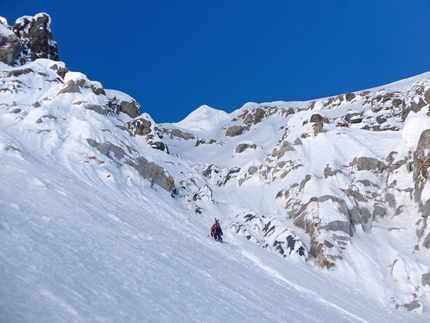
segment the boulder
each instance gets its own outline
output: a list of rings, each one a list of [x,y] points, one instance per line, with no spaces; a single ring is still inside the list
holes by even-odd
[[[195,136],[193,134],[186,132],[184,132],[178,129],[175,128],[170,130],[164,129],[164,132],[168,134],[172,138],[174,137],[187,140],[191,140],[195,139]]]
[[[234,126],[229,127],[226,131],[225,135],[231,137],[237,136],[242,134],[245,130],[245,127],[236,125],[232,125]]]
[[[409,311],[413,311],[415,309],[420,308],[421,305],[420,304],[418,300],[413,300],[412,302],[405,304],[402,305],[402,307],[403,307]]]
[[[321,122],[328,123],[328,119],[325,117],[319,114],[313,114],[310,119],[310,122]]]
[[[351,162],[351,166],[356,166],[358,171],[366,171],[364,170],[372,171],[376,171],[380,173],[386,168],[386,167],[385,163],[375,158],[369,157],[357,157]]]
[[[61,90],[57,93],[59,94],[68,93],[81,93],[80,88],[80,87],[77,82],[74,81],[76,80],[70,80],[66,82],[66,86]]]
[[[152,125],[151,121],[144,118],[139,118],[127,123],[127,127],[131,136],[144,136],[150,133],[151,131],[151,125]]]
[[[133,100],[133,101],[130,102],[126,101],[121,101],[119,105],[120,105],[120,107],[119,111],[124,113],[128,115],[132,118],[134,118],[140,115],[140,107],[137,103],[137,102]]]
[[[107,104],[108,109],[114,113],[116,114],[120,112],[127,114],[130,118],[135,118],[139,116],[140,114],[140,106],[135,100],[131,99],[130,101],[118,99],[117,97],[112,97]],[[102,92],[100,93],[96,92],[100,89],[94,88],[92,89],[95,94],[103,94]]]
[[[63,80],[64,78],[66,73],[69,71],[65,66],[55,64],[51,66],[50,69],[54,70]]]
[[[255,144],[249,144],[244,143],[237,145],[235,148],[235,153],[241,153],[245,151],[245,150],[252,149],[256,149],[257,147],[257,145]]]
[[[151,146],[151,148],[157,149],[163,151],[167,150],[168,151],[167,145],[160,141],[156,141],[158,142],[153,142]]]
[[[345,94],[345,98],[347,102],[349,102],[353,100],[356,96],[354,93],[348,92]]]

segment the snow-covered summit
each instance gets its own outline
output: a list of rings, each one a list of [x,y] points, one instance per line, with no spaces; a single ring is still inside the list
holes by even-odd
[[[186,118],[179,122],[175,124],[180,127],[185,129],[194,130],[208,131],[214,129],[218,124],[221,121],[227,120],[229,118],[229,114],[223,111],[212,108],[206,105],[203,105],[198,108],[189,114]]]

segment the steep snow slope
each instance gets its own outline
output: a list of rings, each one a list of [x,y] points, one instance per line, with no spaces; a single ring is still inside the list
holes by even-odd
[[[0,174],[1,190],[0,247],[0,269],[3,283],[0,288],[0,317],[2,322],[173,322],[286,322],[382,322],[425,322],[424,316],[408,314],[380,304],[361,291],[361,287],[338,281],[333,273],[310,269],[302,260],[288,262],[243,239],[237,238],[226,229],[225,245],[217,244],[207,237],[207,230],[211,219],[181,210],[169,194],[140,179],[136,172],[120,170],[113,162],[98,165],[96,161],[86,162],[82,157],[79,140],[69,137],[68,144],[46,145],[24,127],[19,132],[15,127],[20,121],[12,118],[1,108],[2,148],[0,157],[3,170]],[[51,133],[62,131],[66,124],[77,124],[80,115],[69,106],[60,106],[64,124],[52,124]],[[87,126],[94,132],[99,131],[90,126],[101,118],[94,112],[90,112],[74,132]],[[104,129],[112,129],[111,121],[107,119],[98,125]]]
[[[430,96],[429,73],[379,88],[306,102],[248,103],[230,115],[203,105],[180,123],[157,125],[148,114],[138,115],[139,105],[125,93],[104,89],[100,83],[88,80],[84,74],[67,70],[64,63],[43,59],[32,61],[28,55],[18,61],[25,65],[13,67],[0,63],[0,273],[0,321],[11,322],[210,322],[428,322],[430,303],[430,227],[426,224],[430,210],[430,189],[427,170],[430,165],[430,124],[428,120]],[[226,244],[220,245],[207,236],[214,217],[222,220]]]
[[[268,249],[289,257],[297,254],[300,250],[289,239],[309,248],[311,262],[330,269],[334,266],[347,277],[381,302],[413,311],[422,311],[428,305],[430,264],[428,254],[430,235],[427,223],[429,199],[427,179],[428,156],[427,131],[430,127],[428,122],[429,82],[428,73],[372,90],[346,94],[310,102],[279,102],[261,104],[251,103],[232,113],[228,120],[207,119],[198,121],[211,124],[208,131],[196,131],[194,127],[180,128],[183,133],[191,131],[187,138],[169,137],[162,139],[169,145],[171,153],[191,162],[196,170],[206,178],[211,188],[210,197],[214,202],[224,205],[229,225],[233,231]],[[196,212],[204,212],[208,207],[188,198],[189,205],[197,206]],[[192,125],[195,121],[190,116],[174,127]],[[171,125],[164,125],[166,134],[172,134]],[[184,199],[194,194],[184,193]]]
[[[41,92],[16,89],[3,94],[0,115],[0,157],[3,170],[0,174],[0,241],[0,269],[3,280],[0,289],[0,318],[6,322],[92,322],[96,321],[115,322],[227,321],[242,322],[382,322],[426,322],[426,312],[412,314],[389,306],[381,289],[372,290],[372,286],[381,287],[379,274],[371,267],[349,266],[352,262],[362,263],[354,251],[350,252],[351,261],[336,271],[321,271],[309,263],[293,257],[288,261],[233,233],[226,226],[229,212],[252,208],[246,201],[255,200],[255,206],[271,208],[272,201],[261,194],[260,181],[250,182],[242,192],[234,184],[214,198],[221,202],[202,199],[199,203],[205,209],[203,214],[195,214],[183,200],[171,198],[170,193],[144,179],[133,167],[126,165],[117,150],[104,152],[89,145],[87,137],[119,146],[123,144],[136,154],[163,165],[179,180],[181,174],[191,173],[200,180],[187,159],[187,141],[178,141],[170,154],[150,148],[140,137],[131,137],[119,126],[130,119],[125,115],[104,115],[75,102],[86,101],[101,105],[106,97],[96,96],[88,89],[73,93],[56,94],[63,89],[62,81],[38,83],[36,76],[28,72],[17,82],[4,79],[8,86],[14,83],[22,84],[24,89],[31,86]],[[221,245],[208,238],[207,231],[214,216],[223,219],[226,244]],[[40,60],[27,66],[44,77],[56,76],[49,60]],[[265,151],[257,149],[252,157],[237,156],[241,164],[249,164]],[[270,134],[259,134],[257,144],[265,147],[272,139]],[[354,279],[360,269],[368,277],[361,283]],[[228,160],[234,152],[232,145],[220,160]],[[85,80],[85,76],[73,74],[75,80]],[[279,126],[266,124],[273,133]],[[2,65],[5,75],[12,69]],[[29,104],[33,101],[43,103],[37,107]],[[244,200],[240,194],[249,195]]]

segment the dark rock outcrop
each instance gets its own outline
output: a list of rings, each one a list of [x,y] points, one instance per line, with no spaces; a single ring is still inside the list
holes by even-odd
[[[310,122],[321,122],[328,123],[328,119],[325,117],[319,114],[313,114],[310,119]]]
[[[245,131],[247,130],[247,128],[242,126],[234,125],[230,127],[226,130],[226,131],[225,135],[230,137],[234,137],[240,135]]]
[[[49,15],[45,13],[39,13],[33,17],[25,16],[16,21],[11,28],[11,30],[17,37],[21,45],[21,49],[20,54],[11,65],[14,64],[21,65],[29,61],[33,61],[39,58],[44,58],[59,61],[57,45],[53,40],[54,35],[52,33],[50,27],[51,19]]]
[[[154,122],[144,117],[136,118],[131,121],[126,123],[126,128],[131,136],[141,136],[145,137],[146,141],[150,147],[156,149],[169,153],[168,147],[165,143],[161,141],[162,137],[162,133]]]
[[[380,173],[384,170],[386,166],[384,162],[377,160],[379,159],[368,157],[357,157],[359,158],[354,158],[354,159],[351,164],[351,166],[356,166],[358,171],[375,171]]]
[[[144,136],[150,133],[151,131],[151,125],[152,125],[151,121],[143,118],[139,118],[127,123],[127,127],[131,136]]]
[[[249,144],[244,143],[237,145],[235,148],[235,152],[237,153],[241,153],[245,151],[245,150],[252,149],[256,149],[257,147],[257,145],[255,144]]]
[[[281,221],[275,217],[267,217],[263,215],[259,215],[252,211],[248,211],[237,215],[230,225],[230,228],[238,234],[270,251],[281,254],[284,258],[291,257],[298,257],[305,261],[309,258],[309,253],[304,243],[294,232],[291,228],[285,227]]]
[[[178,129],[174,128],[172,129],[163,129],[163,132],[169,136],[171,138],[175,138],[187,140],[193,140],[197,138],[191,133],[182,131]]]
[[[65,76],[65,75],[68,71],[69,70],[65,67],[60,65],[55,64],[50,67],[50,68],[56,72],[63,80]]]
[[[131,118],[135,118],[139,116],[140,114],[140,105],[134,100],[132,100],[128,101],[119,99],[115,97],[113,97],[108,103],[108,107],[112,112],[117,113],[122,112],[126,114]]]

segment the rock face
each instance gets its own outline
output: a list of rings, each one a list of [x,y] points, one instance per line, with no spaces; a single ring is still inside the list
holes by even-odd
[[[33,61],[39,58],[44,58],[56,61],[59,61],[57,46],[56,42],[53,41],[53,35],[50,28],[51,19],[46,13],[40,13],[33,17],[25,16],[17,20],[12,26],[8,28],[13,33],[7,36],[2,36],[0,40],[0,60],[9,65],[22,65],[29,61]],[[7,24],[3,18],[3,28],[7,28]]]
[[[107,104],[109,110],[116,114],[121,112],[126,114],[131,118],[135,118],[139,116],[140,114],[140,105],[133,99],[126,100],[124,99],[118,98],[115,96],[111,98]],[[102,92],[103,95],[104,91],[101,87],[101,89],[95,89],[95,93],[97,93],[97,91]]]
[[[103,143],[99,143],[92,139],[87,139],[88,144],[99,151],[103,155],[104,155],[120,164],[128,165],[135,169],[142,177],[150,181],[152,186],[154,183],[170,193],[174,184],[174,178],[167,173],[164,168],[153,162],[150,162],[141,156],[133,159],[133,157],[124,150],[126,149],[109,142]]]
[[[252,149],[256,149],[257,147],[257,145],[255,144],[251,144],[244,143],[237,145],[235,148],[235,152],[237,153],[241,153],[245,151],[245,150]]]
[[[18,38],[17,35],[12,32],[4,25],[0,23],[0,61],[6,64],[11,65],[16,61],[20,53],[22,48],[21,43]]]
[[[307,260],[309,255],[306,247],[299,237],[295,234],[293,229],[285,227],[276,217],[270,218],[250,211],[237,215],[231,225],[231,229],[238,234],[243,236],[247,239],[257,243],[268,250],[281,254],[284,258],[291,257],[297,257],[305,261]]]
[[[242,126],[232,125],[234,126],[229,127],[226,131],[226,136],[233,137],[241,135],[243,132],[247,130],[247,128]]]
[[[163,135],[159,128],[152,119],[148,115],[144,114],[142,116],[126,123],[126,126],[131,136],[139,136],[144,137],[149,146],[156,149],[169,153],[167,145],[162,141]]]
[[[417,171],[417,175],[421,175],[423,177],[427,179],[428,175],[427,171],[430,166],[430,129],[422,132],[419,139],[417,147],[414,153],[414,161],[415,167]]]

